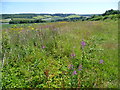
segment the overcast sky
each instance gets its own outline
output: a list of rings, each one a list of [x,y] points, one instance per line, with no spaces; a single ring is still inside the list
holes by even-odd
[[[5,14],[24,13],[68,13],[85,14],[101,14],[105,12],[106,10],[113,9],[117,10],[118,8],[118,1],[120,0],[3,0],[1,1],[2,7],[2,12],[0,12],[1,13]]]

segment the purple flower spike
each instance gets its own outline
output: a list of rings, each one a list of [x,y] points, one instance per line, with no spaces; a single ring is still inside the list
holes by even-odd
[[[81,44],[83,48],[86,44],[83,40],[81,43]]]
[[[75,71],[73,71],[73,75],[76,75],[78,73]]]
[[[71,56],[74,57],[75,57],[75,53],[72,53]]]
[[[45,47],[46,46],[42,46],[43,50]]]
[[[79,65],[78,69],[79,71],[82,70],[82,65]]]
[[[102,60],[100,60],[100,64],[101,64],[105,61]]]

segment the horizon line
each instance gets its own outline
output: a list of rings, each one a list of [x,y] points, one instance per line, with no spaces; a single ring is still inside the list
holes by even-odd
[[[10,13],[4,13],[0,12],[0,14],[101,14],[105,13],[107,11],[108,11],[107,9],[106,11],[102,13],[75,13],[77,12],[74,13],[70,12],[72,13],[62,12],[54,12],[56,13],[48,12],[22,12]],[[113,9],[114,10],[120,10],[118,9]],[[111,10],[110,8],[109,11],[110,10]]]
[[[0,13],[1,14],[80,14],[80,13]],[[89,14],[104,14],[102,13],[81,13],[82,14],[80,15]]]

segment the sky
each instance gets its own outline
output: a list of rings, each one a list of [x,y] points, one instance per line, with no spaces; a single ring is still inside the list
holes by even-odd
[[[2,9],[0,13],[5,14],[10,14],[27,13],[48,13],[52,14],[57,13],[67,13],[84,14],[101,14],[105,12],[107,10],[113,9],[116,10],[118,9],[118,4],[119,0],[2,0],[0,4],[2,4]]]

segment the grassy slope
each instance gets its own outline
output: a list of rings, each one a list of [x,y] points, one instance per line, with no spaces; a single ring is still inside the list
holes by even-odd
[[[64,18],[78,18],[82,16],[77,15],[71,15]]]
[[[118,51],[117,45],[118,47],[117,36],[118,30],[117,26],[117,22],[111,21],[88,21],[83,22],[62,22],[42,24],[29,24],[23,25],[25,24],[17,25],[12,25],[8,28],[4,28],[5,26],[4,24],[3,29],[3,49],[4,57],[3,80],[3,87],[10,88],[15,88],[13,87],[21,88],[25,87],[28,88],[33,87],[44,88],[53,87],[57,88],[70,87],[79,87],[86,88],[84,87],[95,88],[117,88],[117,72],[118,74],[117,67],[118,58],[117,49]],[[81,50],[81,42],[83,38],[86,45],[83,50],[82,48]],[[74,65],[74,69],[71,70],[67,67],[71,64]],[[79,65],[82,65],[82,71],[79,71],[78,68]],[[98,63],[101,59],[104,60],[103,64]],[[75,71],[78,73],[76,75],[72,75],[73,71]],[[75,57],[70,55],[75,53]]]
[[[10,23],[8,22],[12,19],[0,19],[0,23]]]

